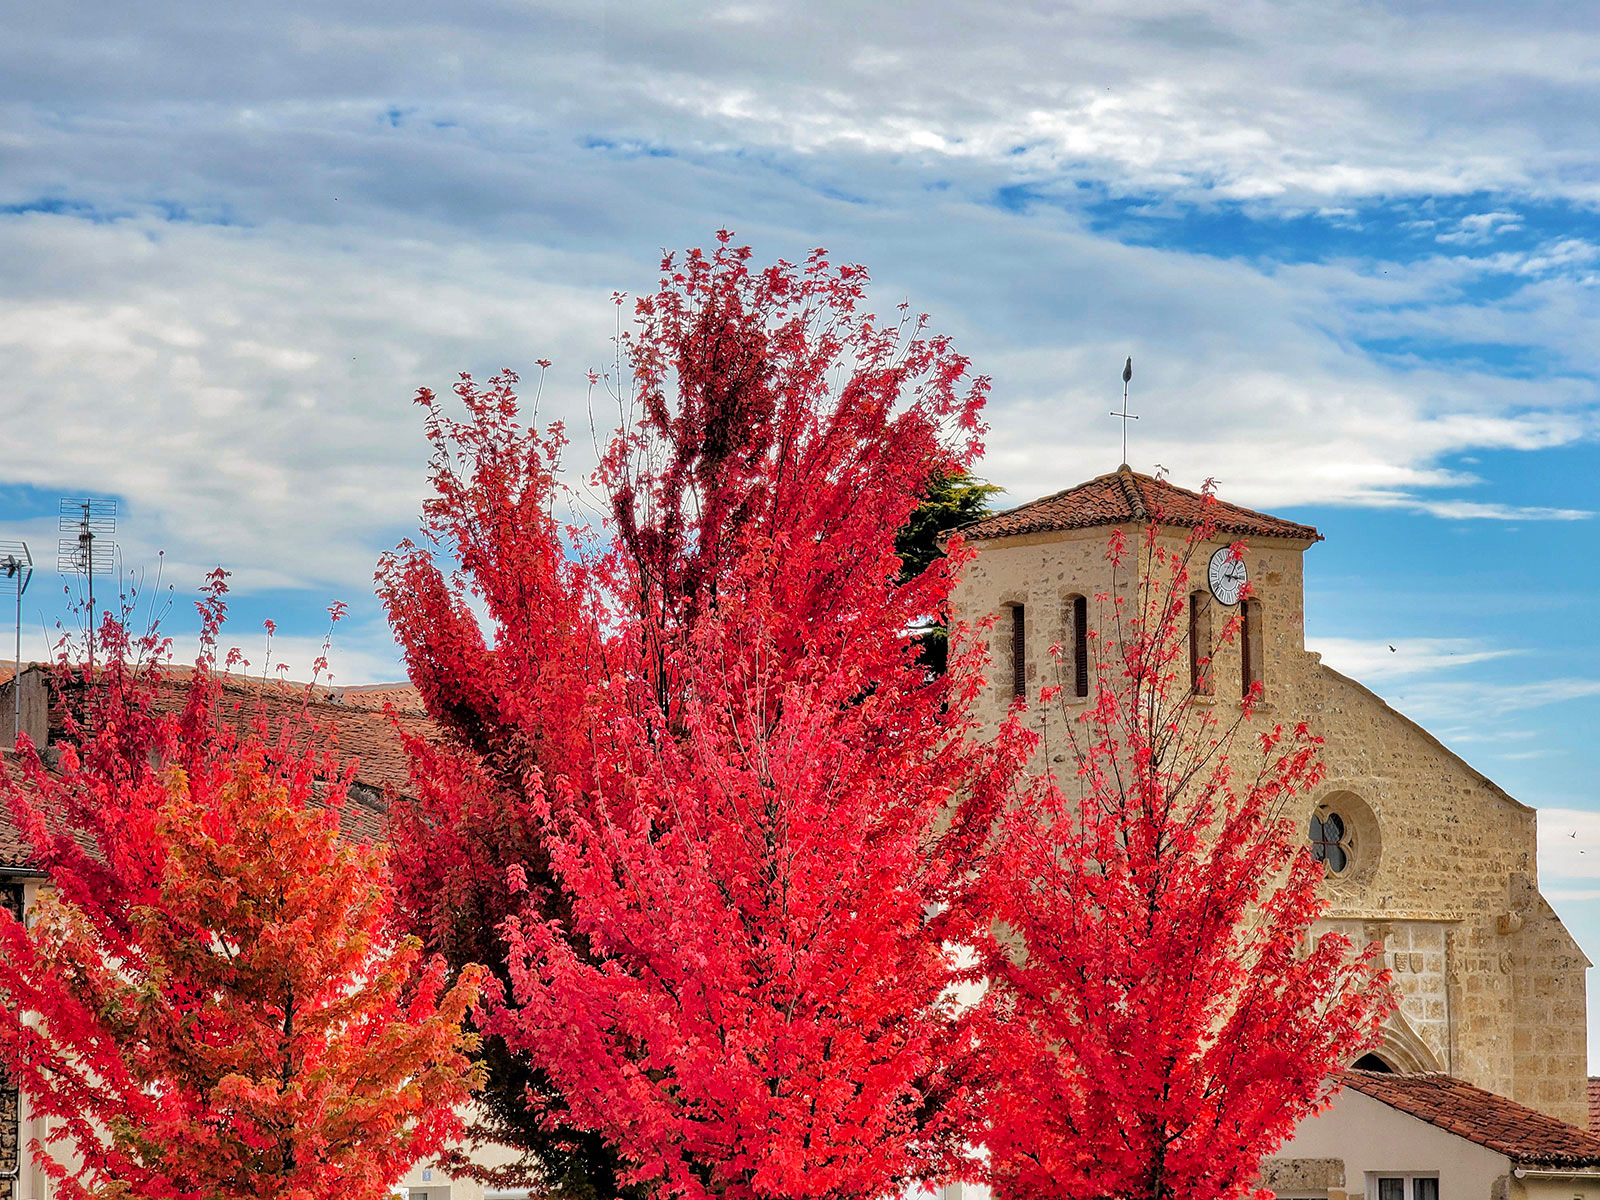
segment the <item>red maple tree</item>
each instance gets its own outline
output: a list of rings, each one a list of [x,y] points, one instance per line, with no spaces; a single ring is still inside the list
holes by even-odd
[[[1042,688],[1047,755],[1062,752],[1069,769],[1045,776],[1004,818],[983,878],[996,924],[976,973],[988,979],[983,1038],[995,1065],[986,1136],[990,1180],[996,1196],[1192,1200],[1244,1196],[1262,1159],[1329,1099],[1336,1072],[1373,1045],[1393,1001],[1386,972],[1375,970],[1375,946],[1358,953],[1340,934],[1311,935],[1322,908],[1321,873],[1290,814],[1322,777],[1317,738],[1304,722],[1272,723],[1259,714],[1260,682],[1236,708],[1211,700],[1206,682],[1216,650],[1240,634],[1237,614],[1223,625],[1214,645],[1188,646],[1189,564],[1215,532],[1206,518],[1182,542],[1153,523],[1134,552],[1119,533],[1111,541],[1112,589],[1096,598],[1100,628],[1089,639],[1096,687],[1082,710],[1068,709],[1061,686]]]
[[[918,663],[915,634],[925,616],[942,614],[962,548],[905,581],[894,543],[928,478],[972,462],[986,380],[904,308],[885,326],[861,309],[866,273],[814,256],[757,270],[725,234],[715,251],[665,259],[659,290],[638,302],[636,327],[620,336],[614,394],[626,418],[597,475],[612,517],[608,531],[563,530],[552,513],[561,438],[522,427],[509,375],[456,387],[468,419],[450,422],[426,392],[436,492],[427,509],[428,549],[409,545],[384,565],[383,590],[419,686],[452,741],[442,752],[416,747],[420,798],[412,830],[436,854],[407,889],[418,921],[444,942],[469,937],[446,909],[459,899],[497,916],[511,986],[485,1027],[528,1066],[532,1115],[555,1141],[593,1130],[614,1148],[622,1182],[687,1196],[868,1196],[964,1170],[971,1019],[948,994],[957,974],[948,945],[973,860],[1018,758],[1015,739],[978,744],[972,671],[935,678]]]
[[[415,686],[442,736],[433,740],[407,736],[415,795],[393,797],[390,810],[398,900],[406,925],[455,968],[484,963],[499,983],[486,989],[471,1020],[481,1040],[488,1079],[475,1107],[470,1140],[515,1150],[513,1162],[490,1170],[461,1152],[450,1157],[451,1170],[503,1186],[536,1186],[548,1194],[580,1198],[616,1196],[620,1189],[617,1153],[599,1134],[559,1119],[561,1097],[542,1066],[506,1046],[514,1016],[504,924],[514,914],[559,915],[567,909],[550,867],[538,801],[545,779],[573,779],[581,792],[591,779],[593,715],[585,697],[606,670],[592,564],[574,553],[555,511],[566,497],[556,478],[565,441],[559,426],[545,432],[521,425],[516,375],[507,371],[482,388],[465,375],[455,389],[466,419],[454,420],[429,390],[419,393],[433,454],[421,545],[409,541],[379,563],[378,587]]]
[[[448,981],[443,961],[423,962],[418,944],[390,933],[391,895],[383,849],[342,840],[338,818],[349,776],[318,748],[319,733],[307,720],[269,725],[257,714],[226,710],[212,668],[223,604],[220,572],[205,603],[204,651],[192,676],[162,685],[155,636],[131,640],[109,617],[98,632],[99,669],[57,668],[56,691],[68,713],[49,767],[30,745],[0,775],[0,790],[47,884],[27,923],[0,914],[0,1058],[37,1113],[52,1119],[50,1142],[32,1150],[65,1197],[121,1195],[166,1200],[386,1198],[403,1172],[459,1132],[456,1111],[476,1080],[461,1022],[479,984],[475,971]]]

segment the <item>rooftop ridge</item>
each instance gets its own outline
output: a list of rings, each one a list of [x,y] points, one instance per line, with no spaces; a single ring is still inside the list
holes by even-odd
[[[1163,525],[1195,527],[1209,520],[1219,534],[1286,539],[1307,542],[1322,540],[1316,528],[1280,518],[1197,492],[1135,470],[1124,463],[1114,470],[1076,485],[969,523],[958,530],[969,540],[1012,537],[1018,535],[1153,521]]]
[[[1124,462],[1114,474],[1120,488],[1128,501],[1130,509],[1135,518],[1142,520],[1148,520],[1149,509],[1145,502],[1136,474]]]

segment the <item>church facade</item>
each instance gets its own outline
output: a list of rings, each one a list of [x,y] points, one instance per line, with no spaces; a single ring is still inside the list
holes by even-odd
[[[984,699],[986,719],[997,724],[1018,693],[1037,698],[1040,685],[1065,682],[1064,698],[1073,703],[1074,655],[1084,654],[1082,629],[1096,594],[1112,590],[1108,536],[1120,526],[1134,548],[1150,520],[1170,529],[1176,544],[1209,512],[1218,530],[1192,563],[1191,627],[1203,631],[1239,612],[1242,636],[1216,655],[1211,703],[1237,703],[1250,679],[1260,679],[1265,696],[1257,722],[1306,719],[1325,740],[1326,779],[1296,814],[1309,844],[1327,868],[1327,911],[1321,927],[1346,932],[1357,944],[1380,943],[1400,998],[1378,1051],[1353,1066],[1403,1074],[1440,1072],[1585,1130],[1587,1126],[1585,956],[1538,890],[1535,814],[1361,684],[1328,667],[1304,645],[1304,556],[1322,539],[1315,529],[1218,501],[1207,509],[1201,495],[1125,468],[981,521],[961,531],[976,552],[952,598],[952,620],[973,624],[992,616],[992,682]],[[1214,593],[1205,576],[1212,550],[1243,540],[1250,597],[1230,605],[1228,580]]]

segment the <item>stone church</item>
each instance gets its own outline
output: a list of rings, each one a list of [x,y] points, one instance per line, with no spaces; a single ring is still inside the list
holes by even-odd
[[[1324,665],[1305,645],[1303,588],[1306,556],[1322,538],[1316,529],[1218,501],[1210,509],[1218,532],[1192,565],[1191,629],[1239,613],[1242,637],[1219,653],[1211,686],[1217,703],[1237,699],[1253,679],[1264,685],[1261,721],[1305,717],[1323,737],[1327,778],[1297,816],[1313,852],[1327,866],[1327,928],[1343,930],[1358,944],[1381,943],[1399,990],[1400,1008],[1386,1025],[1382,1047],[1352,1066],[1400,1076],[1434,1072],[1587,1130],[1585,956],[1538,890],[1535,813],[1361,684]],[[1123,527],[1134,547],[1147,522],[1155,520],[1179,539],[1202,520],[1202,496],[1123,466],[1115,472],[974,523],[962,531],[977,552],[953,598],[952,617],[969,623],[993,615],[993,670],[984,717],[996,723],[1015,697],[1059,680],[1049,647],[1060,643],[1067,702],[1089,690],[1074,661],[1085,654],[1084,623],[1094,594],[1112,590],[1106,543],[1113,527]],[[1250,594],[1242,600],[1225,567],[1206,579],[1212,549],[1243,539]]]

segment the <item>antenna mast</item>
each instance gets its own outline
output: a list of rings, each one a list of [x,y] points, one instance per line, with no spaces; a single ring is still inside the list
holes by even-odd
[[[1132,374],[1131,355],[1126,360],[1122,375],[1124,390],[1122,409],[1120,413],[1113,411],[1109,414],[1122,420],[1122,463],[1125,468],[1128,460],[1127,449],[1127,421],[1140,419],[1137,415],[1129,414],[1127,410],[1128,404],[1128,387]]]
[[[94,644],[96,617],[94,595],[95,573],[106,574],[112,569],[116,547],[114,539],[117,521],[117,504],[116,500],[85,497],[70,497],[61,499],[58,532],[74,536],[60,538],[58,545],[58,569],[63,573],[77,573],[86,575],[89,623],[88,636],[88,658],[91,671],[94,665]]]
[[[16,746],[20,730],[22,660],[21,649],[21,609],[22,597],[30,583],[33,570],[33,559],[25,541],[0,541],[0,572],[15,584],[16,616],[15,668],[12,682],[14,703],[12,746]]]

